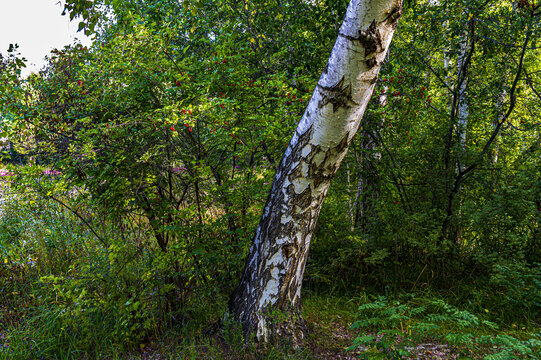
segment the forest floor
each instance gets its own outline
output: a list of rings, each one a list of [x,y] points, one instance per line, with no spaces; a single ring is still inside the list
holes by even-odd
[[[481,359],[498,349],[492,347],[473,353],[464,348],[460,349],[435,340],[422,341],[406,349],[411,355],[402,357],[388,356],[381,352],[360,346],[353,350],[348,350],[357,337],[368,334],[366,330],[352,330],[351,325],[354,321],[358,305],[356,301],[341,297],[325,296],[307,296],[304,301],[304,315],[309,331],[307,337],[298,349],[293,349],[290,345],[280,344],[264,348],[257,345],[244,345],[241,336],[235,330],[223,328],[219,331],[212,331],[210,335],[205,335],[212,326],[206,325],[195,331],[193,336],[187,336],[184,328],[178,330],[184,333],[169,332],[139,345],[136,350],[126,352],[122,351],[115,356],[101,356],[95,353],[96,359],[105,360],[184,360],[193,359],[264,360],[299,359],[312,360],[335,359],[341,360],[364,359],[416,359],[420,360],[461,359]],[[4,332],[0,322],[0,360],[14,359],[10,357],[3,357],[3,350],[9,350],[9,339]],[[467,357],[458,354],[468,353]],[[392,343],[390,349],[395,348]]]
[[[221,335],[214,335],[208,338],[201,338],[187,345],[180,345],[172,341],[163,342],[159,345],[150,344],[136,353],[126,356],[125,360],[146,360],[209,359],[240,359],[244,360],[273,359],[333,359],[344,360],[363,359],[363,353],[367,348],[361,347],[354,350],[346,350],[352,345],[355,338],[360,335],[360,331],[351,329],[351,325],[355,319],[356,304],[341,298],[329,297],[313,297],[304,301],[304,316],[310,331],[301,348],[295,350],[290,347],[279,345],[269,349],[248,348],[236,345],[232,345]],[[448,345],[435,342],[418,343],[415,348],[408,349],[411,353],[410,359],[428,360],[449,359],[457,359],[458,357]]]
[[[240,359],[244,360],[269,359],[315,359],[319,360],[328,359],[348,360],[361,359],[365,349],[361,347],[353,351],[346,350],[353,342],[358,333],[342,323],[338,322],[324,323],[309,323],[312,331],[303,348],[297,351],[284,349],[267,351],[251,351],[247,350],[237,351],[233,350],[221,339],[212,341],[212,345],[193,345],[188,349],[178,349],[174,350],[157,347],[150,347],[137,354],[128,355],[126,359],[133,360],[216,359]],[[432,342],[419,344],[411,350],[411,355],[408,359],[430,360],[449,359],[458,359],[457,354],[453,353],[453,349],[447,345]]]

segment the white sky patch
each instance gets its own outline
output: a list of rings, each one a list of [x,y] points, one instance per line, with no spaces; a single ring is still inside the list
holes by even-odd
[[[27,68],[23,69],[22,75],[26,76],[41,69],[45,63],[44,58],[55,48],[61,49],[66,45],[79,41],[86,46],[91,45],[91,40],[81,32],[77,33],[78,23],[77,19],[70,23],[68,15],[62,16],[64,1],[54,0],[0,0],[0,53],[6,55],[9,44],[18,44],[21,55],[27,59]]]

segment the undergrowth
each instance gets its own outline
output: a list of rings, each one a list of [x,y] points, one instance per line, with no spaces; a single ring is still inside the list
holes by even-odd
[[[294,349],[286,342],[267,347],[255,345],[243,338],[239,325],[232,320],[223,318],[230,286],[223,281],[226,270],[219,270],[219,261],[212,265],[205,257],[220,259],[221,254],[188,252],[181,244],[173,244],[167,253],[161,252],[143,231],[137,235],[129,231],[129,224],[104,222],[89,208],[83,209],[100,229],[101,241],[70,212],[57,203],[23,196],[17,200],[2,204],[0,225],[0,359],[142,359],[146,350],[160,353],[164,358],[263,359],[316,359],[342,353],[346,347],[362,351],[366,358],[398,358],[411,355],[416,344],[432,341],[453,345],[454,352],[470,358],[499,359],[539,359],[541,335],[536,327],[541,301],[541,264],[495,261],[486,286],[470,284],[461,292],[448,293],[442,298],[427,292],[423,296],[407,295],[394,300],[392,291],[372,302],[373,295],[384,291],[371,290],[358,295],[359,286],[345,278],[340,281],[352,291],[342,292],[331,286],[317,291],[306,288],[304,301],[305,317],[313,328],[304,348]],[[220,333],[211,336],[206,330],[220,317],[223,321]],[[346,330],[353,321],[353,330],[361,332],[356,339]],[[360,304],[357,321],[354,322],[356,304]],[[332,335],[341,331],[341,338]]]
[[[444,299],[419,297],[408,293],[397,300],[391,300],[383,296],[374,301],[359,306],[357,317],[351,328],[360,331],[360,335],[355,339],[349,350],[361,348],[366,359],[396,359],[411,356],[416,344],[428,342],[437,342],[451,345],[455,353],[470,358],[481,358],[486,360],[509,359],[540,359],[541,345],[541,331],[531,333],[523,332],[516,335],[479,315],[474,314],[468,311],[459,309],[449,304]]]

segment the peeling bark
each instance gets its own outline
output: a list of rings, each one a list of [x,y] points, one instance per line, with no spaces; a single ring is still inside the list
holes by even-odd
[[[331,182],[355,134],[373,91],[381,65],[384,59],[402,10],[402,0],[352,0],[349,5],[339,35],[326,66],[303,116],[290,142],[280,163],[247,259],[241,282],[230,298],[229,311],[241,323],[246,336],[254,333],[257,341],[267,341],[288,335],[295,345],[304,335],[301,304],[301,288],[304,270],[311,239],[322,204]]]

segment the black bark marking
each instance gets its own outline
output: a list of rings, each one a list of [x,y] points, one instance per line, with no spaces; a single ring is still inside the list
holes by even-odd
[[[374,56],[374,58],[366,59],[365,62],[368,69],[370,69],[377,65],[377,61]]]
[[[298,195],[298,200],[297,205],[303,210],[304,210],[310,206],[311,204],[312,193],[311,192],[310,186],[308,186],[302,193]]]
[[[352,98],[351,84],[345,85],[345,76],[342,76],[341,80],[336,84],[332,86],[325,86],[318,84],[322,98],[318,104],[318,108],[321,108],[330,103],[333,105],[333,113],[337,111],[341,107],[349,108],[352,103],[356,105]]]
[[[297,245],[295,244],[287,244],[282,247],[282,251],[285,257],[288,259],[297,252]]]
[[[299,178],[303,177],[302,170],[302,160],[291,173],[289,176],[289,181],[292,182],[293,182],[295,178]]]
[[[384,21],[385,21],[394,29],[396,28],[398,21],[402,14],[402,5],[400,0],[396,5],[396,6],[391,9],[388,14]]]
[[[340,142],[333,150],[338,153],[342,153],[344,150],[348,148],[349,144],[349,132],[346,133],[346,134]]]
[[[319,153],[320,149],[320,146],[311,144],[311,149],[309,154],[304,160],[309,164],[311,164],[316,154]]]
[[[382,52],[382,44],[381,37],[375,18],[366,30],[359,30],[357,37],[351,36],[344,34],[340,33],[339,36],[343,37],[353,42],[358,42],[362,45],[365,50],[364,57],[365,55],[365,59],[369,56],[377,52]]]
[[[377,52],[378,50],[381,51],[382,45],[380,33],[377,27],[376,22],[374,19],[373,21],[367,29],[368,30],[359,30],[358,40],[365,49],[365,57],[372,54]]]
[[[317,189],[323,184],[331,183],[330,182],[338,169],[338,165],[335,159],[331,159],[337,157],[345,151],[349,145],[349,131],[337,145],[333,147],[326,150],[324,158],[322,162],[317,166],[314,162],[309,168],[309,177],[314,179],[313,184],[313,190]],[[318,151],[324,151],[323,149]]]

